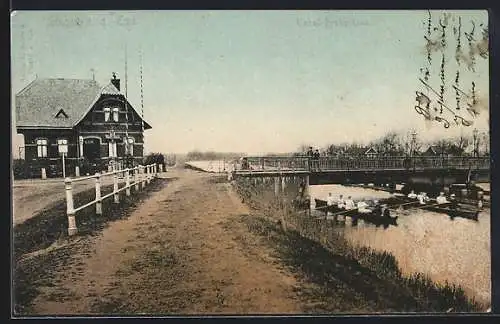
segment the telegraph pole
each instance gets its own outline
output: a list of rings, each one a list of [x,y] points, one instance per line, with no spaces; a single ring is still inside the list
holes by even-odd
[[[479,145],[478,132],[477,128],[474,128],[473,133],[473,155],[474,157],[478,157],[478,147]]]
[[[412,136],[411,141],[410,153],[410,157],[414,157],[416,142],[416,138],[417,134],[416,131],[412,131],[411,136]]]

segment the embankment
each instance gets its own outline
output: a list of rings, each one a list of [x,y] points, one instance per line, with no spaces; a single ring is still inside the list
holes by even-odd
[[[253,209],[253,215],[244,219],[250,231],[261,235],[268,244],[276,249],[284,262],[301,276],[323,288],[312,293],[321,295],[327,301],[324,306],[324,312],[479,312],[487,310],[485,306],[468,297],[461,287],[448,283],[440,284],[434,282],[421,272],[403,276],[395,256],[387,252],[380,252],[366,247],[356,246],[347,241],[331,221],[309,217],[306,213],[293,211],[290,202],[291,194],[285,190],[280,200],[276,199],[272,187],[243,180],[239,180],[233,183],[235,189],[245,203]]]

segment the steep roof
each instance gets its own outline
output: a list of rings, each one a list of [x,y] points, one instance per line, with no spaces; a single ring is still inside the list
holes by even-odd
[[[84,117],[103,94],[119,95],[120,93],[113,84],[109,84],[104,87],[100,86],[95,80],[73,79],[40,79],[38,77],[16,95],[16,127],[73,128]],[[56,119],[56,115],[63,109],[64,114],[60,114]]]

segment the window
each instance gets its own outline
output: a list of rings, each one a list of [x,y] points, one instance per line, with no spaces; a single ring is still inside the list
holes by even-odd
[[[134,152],[133,150],[134,148],[134,138],[132,137],[127,137],[129,138],[124,138],[125,146],[125,153],[133,156]]]
[[[115,107],[114,109],[113,107],[113,120],[116,122],[120,121],[119,120],[119,108]]]
[[[109,151],[109,157],[117,157],[117,149],[116,142],[110,142],[108,143]]]
[[[106,122],[108,122],[110,117],[110,109],[109,107],[105,107],[104,110],[105,123]]]
[[[36,139],[38,157],[47,157],[47,152],[48,140],[46,139]]]

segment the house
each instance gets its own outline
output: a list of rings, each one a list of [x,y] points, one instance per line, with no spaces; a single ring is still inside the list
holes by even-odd
[[[431,156],[429,157],[435,156],[439,156],[441,155],[441,151],[437,146],[433,145],[434,146],[429,146],[428,149],[421,154],[423,156]]]
[[[352,145],[352,146],[345,147],[338,152],[337,155],[338,157],[349,158],[360,158],[371,157],[369,158],[375,157],[378,155],[377,151],[373,148],[371,147],[367,148],[363,146]]]
[[[431,145],[426,151],[422,153],[422,156],[435,157],[446,157],[457,156],[461,156],[464,154],[464,150],[460,148],[455,145],[443,146],[435,145]]]
[[[66,160],[67,170],[73,170],[77,165],[83,168],[88,165],[93,166],[99,171],[105,169],[111,164],[127,161],[136,164],[142,162],[143,157],[144,131],[151,128],[120,91],[120,81],[114,74],[108,85],[101,86],[94,80],[70,79],[53,79],[37,78],[15,95],[17,133],[23,135],[25,148],[25,160],[35,174],[42,168],[57,169],[62,171],[60,152],[63,147],[67,146]]]

